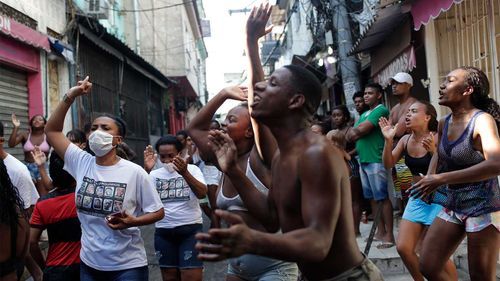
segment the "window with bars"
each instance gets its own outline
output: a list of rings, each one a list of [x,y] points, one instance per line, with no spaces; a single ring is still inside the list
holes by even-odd
[[[452,70],[458,67],[466,65],[478,67],[486,73],[490,81],[491,96],[497,100],[500,100],[500,80],[498,67],[500,63],[499,59],[500,53],[500,5],[497,1],[491,0],[466,0],[459,4],[455,4],[446,12],[441,14],[435,21],[438,58],[439,74],[440,81],[443,81],[447,74]]]

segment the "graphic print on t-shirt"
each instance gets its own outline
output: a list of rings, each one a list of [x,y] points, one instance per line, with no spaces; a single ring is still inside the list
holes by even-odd
[[[156,178],[156,188],[162,202],[173,202],[190,201],[190,188],[186,182],[183,177],[176,177],[178,178],[164,179]]]
[[[81,187],[78,190],[76,197],[76,205],[80,212],[95,216],[105,217],[107,215],[122,211],[123,202],[127,185],[126,183],[96,181],[88,177],[84,177]]]

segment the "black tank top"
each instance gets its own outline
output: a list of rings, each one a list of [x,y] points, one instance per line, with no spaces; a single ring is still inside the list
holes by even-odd
[[[403,154],[404,156],[406,166],[410,169],[411,173],[415,176],[419,176],[419,174],[423,174],[423,175],[427,174],[428,169],[430,162],[432,158],[432,154],[428,151],[423,157],[417,158],[413,157],[408,154],[407,145],[411,136],[409,136],[404,146]]]

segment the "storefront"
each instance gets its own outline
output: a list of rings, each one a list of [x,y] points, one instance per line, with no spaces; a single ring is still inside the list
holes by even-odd
[[[431,100],[436,106],[438,98],[439,85],[450,71],[461,66],[474,66],[483,70],[487,75],[490,81],[490,96],[496,100],[500,101],[500,72],[499,68],[500,62],[500,2],[493,0],[471,0],[459,1],[455,0],[439,1],[420,1],[412,3],[412,12],[415,28],[418,29],[425,25],[425,42],[427,55],[427,63],[430,80]],[[446,114],[446,108],[440,108],[440,114]]]
[[[0,15],[0,121],[6,126],[4,135],[9,136],[12,130],[11,114],[15,113],[21,121],[21,130],[28,129],[28,121],[31,116],[38,114],[44,114],[43,106],[42,79],[42,73],[40,59],[40,49],[50,53],[50,48],[48,37],[10,17],[4,15]],[[14,149],[9,149],[6,151],[23,160],[22,148],[18,147]]]
[[[394,1],[385,1],[385,6],[378,7],[375,14],[369,25],[364,27],[360,38],[354,45],[351,53],[355,54],[362,53],[370,55],[371,80],[380,84],[386,89],[385,102],[387,106],[391,107],[400,102],[391,94],[390,80],[397,72],[408,72],[413,78],[414,84],[412,88],[412,96],[418,99],[429,100],[429,96],[426,82],[427,78],[426,63],[426,55],[424,45],[424,36],[422,31],[413,31],[412,24],[409,12],[410,6]]]

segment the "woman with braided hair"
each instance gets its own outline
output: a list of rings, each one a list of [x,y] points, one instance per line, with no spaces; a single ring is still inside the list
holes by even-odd
[[[500,189],[497,177],[500,173],[500,144],[498,128],[500,121],[500,107],[494,100],[488,97],[489,83],[485,73],[475,67],[461,67],[450,72],[440,87],[439,104],[450,108],[452,113],[439,121],[438,132],[439,146],[430,163],[427,175],[412,187],[415,196],[434,201],[444,207],[430,227],[423,243],[419,268],[428,280],[450,280],[451,276],[444,270],[444,265],[466,235],[467,239],[469,271],[471,280],[496,280],[496,262],[498,258],[500,245]]]
[[[25,268],[22,262],[27,254],[29,247],[29,226],[27,220],[28,213],[24,209],[24,205],[18,193],[17,189],[13,186],[4,163],[0,158],[0,200],[1,204],[0,211],[0,241],[2,241],[0,248],[0,281],[5,281],[18,280],[16,272],[19,267]]]

